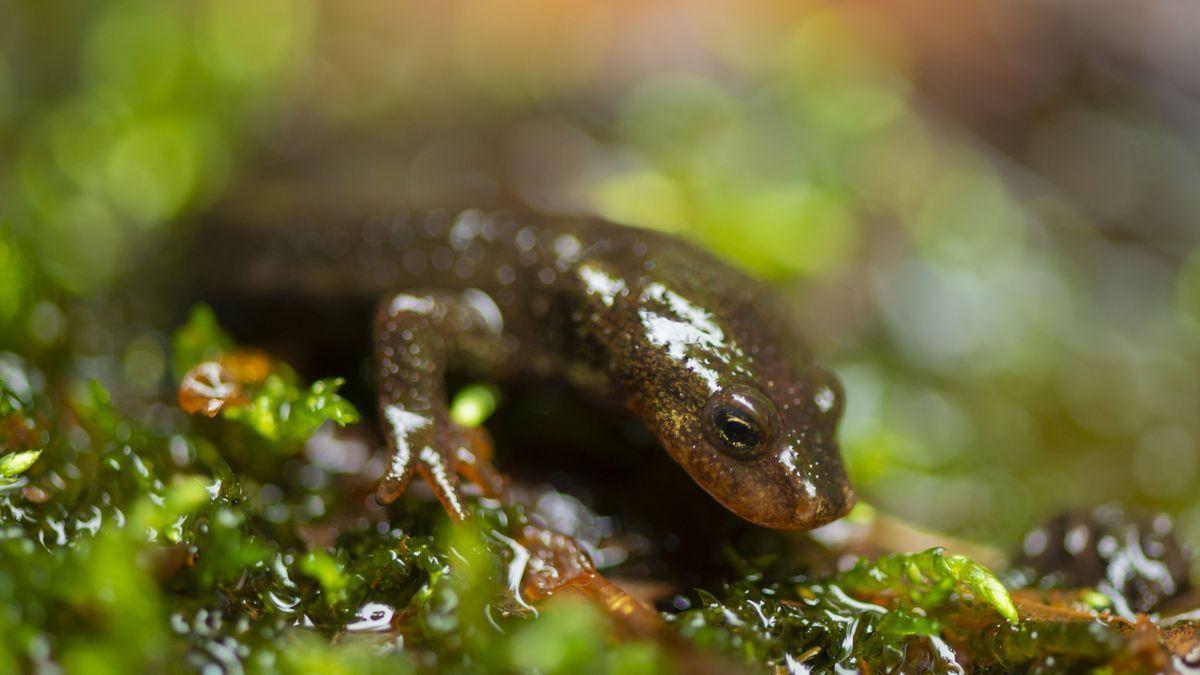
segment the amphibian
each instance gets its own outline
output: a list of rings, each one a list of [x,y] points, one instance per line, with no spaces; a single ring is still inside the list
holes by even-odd
[[[349,296],[379,298],[373,330],[381,426],[392,456],[378,493],[384,503],[398,498],[416,473],[429,482],[452,517],[466,518],[459,473],[472,477],[468,436],[448,415],[445,372],[455,370],[500,381],[518,377],[561,378],[580,388],[613,399],[636,416],[689,476],[724,506],[749,521],[771,528],[811,529],[844,515],[854,501],[834,437],[843,399],[838,379],[812,362],[779,300],[763,285],[681,239],[587,218],[547,218],[500,211],[388,212],[354,221],[316,209],[297,209],[284,224],[245,219],[238,223],[237,261],[211,253],[203,262],[215,284],[239,284],[263,293],[278,292],[333,301]],[[346,325],[341,330],[366,331],[368,326]],[[202,236],[221,237],[221,227]]]

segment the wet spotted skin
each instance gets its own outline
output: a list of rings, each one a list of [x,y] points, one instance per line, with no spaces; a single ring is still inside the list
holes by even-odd
[[[370,297],[378,299],[373,330],[381,424],[391,447],[391,463],[378,492],[384,501],[396,500],[416,474],[431,484],[452,517],[466,518],[459,477],[476,464],[468,434],[449,420],[445,379],[448,369],[501,381],[519,377],[559,378],[618,403],[640,418],[662,447],[715,499],[746,520],[771,528],[810,529],[845,515],[854,501],[834,437],[843,397],[836,378],[813,363],[778,300],[762,285],[679,239],[590,219],[549,219],[506,212],[412,213],[386,211],[356,220],[306,207],[304,217],[282,223],[254,214],[239,216],[234,254],[208,253],[208,288],[307,297],[320,301]],[[367,330],[367,326],[346,326],[345,331]]]

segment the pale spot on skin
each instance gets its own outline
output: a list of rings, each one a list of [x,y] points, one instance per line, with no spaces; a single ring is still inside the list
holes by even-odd
[[[814,401],[818,409],[823,413],[827,413],[833,409],[836,403],[836,397],[833,391],[827,387],[823,387],[815,396]]]
[[[453,248],[460,251],[465,250],[482,232],[482,215],[479,210],[472,209],[460,213],[450,231],[449,239]]]
[[[816,497],[816,489],[812,482],[807,478],[806,473],[797,465],[798,454],[794,447],[789,445],[781,451],[778,458],[780,463],[790,474],[796,478],[804,491],[810,496]]]
[[[711,313],[694,305],[688,300],[658,283],[652,283],[647,286],[642,296],[642,300],[654,300],[666,304],[670,310],[682,320],[674,322],[682,327],[686,327],[690,336],[694,337],[697,342],[706,346],[723,348],[727,346],[726,334],[716,323]]]
[[[554,248],[556,259],[556,267],[560,270],[566,270],[572,265],[578,261],[582,249],[582,245],[579,239],[572,235],[561,235],[555,239]]]
[[[531,251],[536,244],[537,234],[532,228],[526,227],[519,231],[515,239],[515,243],[518,249],[525,252]]]
[[[479,314],[491,334],[498,336],[503,333],[504,323],[502,314],[499,307],[490,295],[478,289],[468,289],[462,293],[462,302]]]
[[[394,297],[389,306],[389,313],[394,316],[406,313],[414,313],[426,315],[433,313],[436,307],[436,303],[431,299],[427,297],[421,297],[405,294],[401,294]]]
[[[444,498],[452,513],[466,513],[460,498],[459,493],[451,477],[450,468],[444,458],[432,448],[427,446],[420,451],[419,458],[422,464],[428,468],[429,477],[440,497]]]
[[[599,297],[604,304],[609,307],[613,306],[616,297],[626,292],[627,286],[623,280],[610,275],[603,270],[590,265],[584,265],[579,268],[578,274],[584,285],[585,291],[592,295]]]
[[[728,343],[725,333],[716,323],[713,316],[660,284],[655,283],[647,286],[642,296],[642,300],[655,300],[666,305],[670,314],[644,308],[639,310],[639,317],[649,340],[657,346],[666,348],[668,355],[705,380],[711,392],[719,387],[719,373],[688,352],[695,348],[711,353],[719,352],[727,356],[740,357],[743,352]]]
[[[396,446],[389,467],[389,474],[395,476],[401,476],[410,465],[412,454],[412,450],[407,441],[410,434],[427,426],[432,422],[428,417],[407,411],[398,406],[390,405],[385,407],[384,414],[392,430]]]

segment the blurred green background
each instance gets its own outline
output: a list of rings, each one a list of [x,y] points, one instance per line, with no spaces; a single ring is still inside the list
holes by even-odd
[[[127,275],[175,239],[228,191],[280,165],[324,176],[326,157],[354,157],[355,170],[327,169],[330,181],[371,177],[420,203],[450,195],[484,205],[513,197],[551,213],[598,213],[617,221],[680,232],[786,288],[821,354],[845,379],[850,404],[841,435],[854,479],[867,502],[921,525],[1008,546],[1039,518],[1062,507],[1119,500],[1171,511],[1188,541],[1200,541],[1198,342],[1200,334],[1200,45],[1192,34],[1200,8],[1186,0],[964,3],[957,0],[816,2],[629,0],[470,0],[431,2],[276,0],[124,1],[0,0],[0,349],[30,354],[81,353],[149,393],[167,384],[166,336],[135,325],[115,338],[96,326],[84,308],[119,284],[153,284]]]

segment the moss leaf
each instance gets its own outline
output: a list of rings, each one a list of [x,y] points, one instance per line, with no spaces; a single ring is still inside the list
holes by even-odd
[[[30,450],[26,451],[11,453],[0,457],[0,480],[11,480],[30,468],[37,460],[41,454],[41,450]]]
[[[894,594],[902,605],[931,610],[949,601],[954,593],[969,593],[993,608],[1010,623],[1018,622],[1017,611],[1008,591],[993,573],[983,566],[963,556],[947,555],[942,548],[935,548],[917,553],[893,554],[872,561],[862,561],[839,578],[846,591],[859,595]]]

